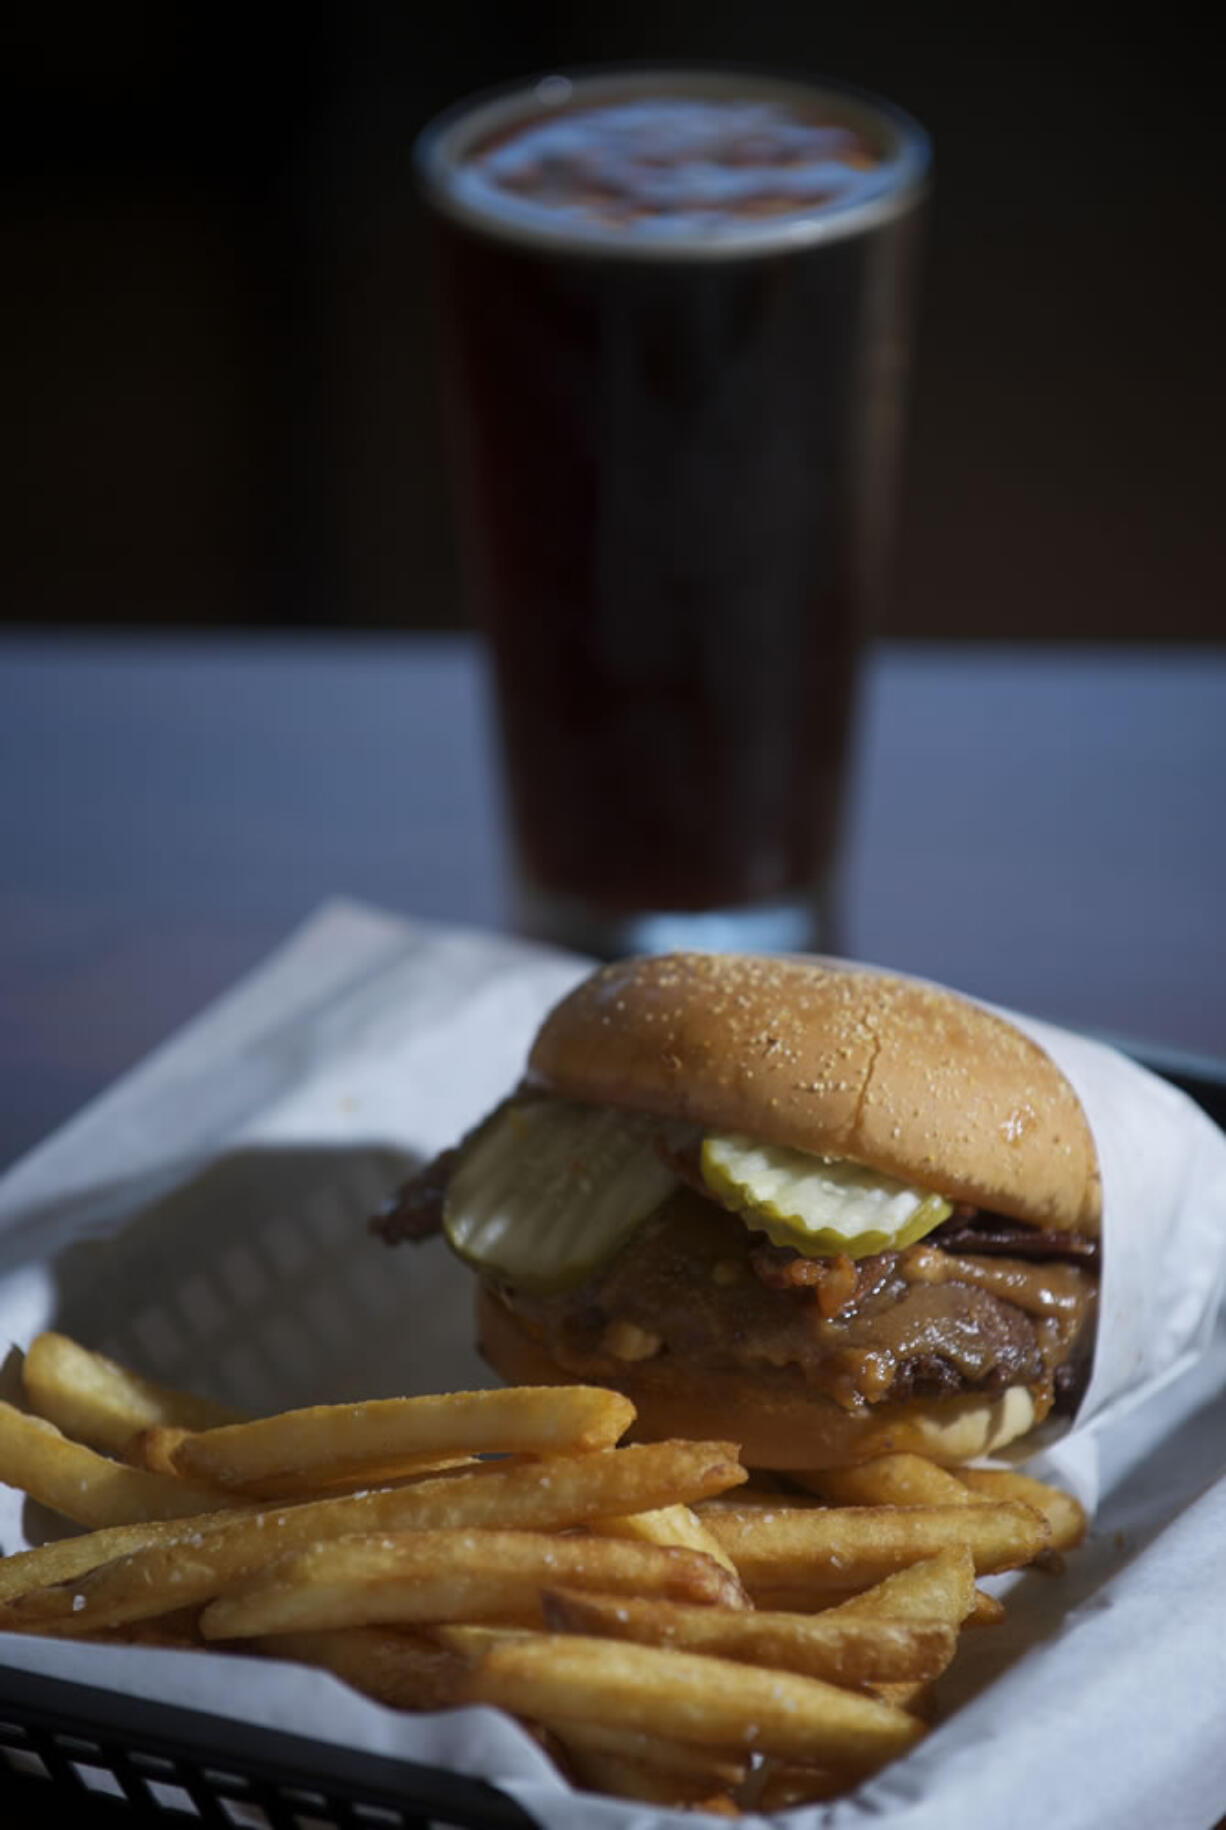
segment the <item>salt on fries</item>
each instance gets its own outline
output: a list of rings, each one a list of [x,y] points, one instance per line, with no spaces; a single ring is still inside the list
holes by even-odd
[[[578,1385],[387,1399],[352,1405],[320,1406],[195,1434],[185,1433],[170,1457],[177,1474],[229,1489],[257,1491],[265,1480],[298,1476],[304,1470],[328,1479],[339,1476],[387,1476],[425,1456],[471,1452],[571,1454],[613,1446],[634,1420],[634,1407],[620,1393]]]
[[[616,1539],[486,1530],[482,1531],[415,1531],[381,1539],[343,1538],[274,1562],[239,1593],[218,1598],[203,1613],[200,1625],[206,1639],[225,1639],[368,1622],[375,1624],[502,1620],[541,1622],[541,1591],[553,1581],[574,1583],[609,1596],[657,1595],[736,1610],[743,1600],[737,1580],[700,1553]]]
[[[899,1567],[955,1544],[970,1550],[977,1575],[997,1573],[1029,1563],[1050,1544],[1047,1521],[1030,1506],[1014,1501],[962,1506],[918,1507],[715,1508],[707,1517],[712,1532],[731,1557],[751,1594],[778,1585],[811,1594],[819,1606],[823,1597],[869,1586]]]
[[[814,1616],[714,1607],[693,1607],[666,1600],[648,1601],[615,1598],[609,1592],[589,1593],[550,1589],[544,1596],[544,1619],[552,1630],[700,1652],[777,1670],[793,1672],[852,1687],[918,1677],[934,1678],[948,1665],[956,1647],[957,1629],[942,1620],[896,1621],[866,1617],[836,1618],[837,1610]]]
[[[81,1634],[158,1614],[165,1607],[204,1604],[252,1576],[279,1557],[332,1539],[366,1533],[510,1529],[558,1531],[577,1526],[606,1509],[620,1513],[638,1492],[654,1507],[665,1484],[694,1498],[736,1484],[744,1475],[725,1444],[650,1444],[434,1480],[280,1508],[232,1513],[218,1519],[189,1521],[183,1529],[158,1535],[152,1542],[51,1588],[41,1585],[36,1561],[43,1551],[24,1553],[24,1588],[0,1608],[0,1627]],[[728,1572],[713,1564],[726,1591]]]
[[[662,1734],[679,1741],[799,1759],[832,1759],[848,1771],[869,1772],[913,1745],[924,1732],[920,1721],[877,1699],[809,1678],[751,1667],[718,1658],[596,1638],[545,1633],[519,1636],[479,1648],[465,1693],[470,1700],[495,1704],[550,1724],[593,1718],[637,1732]],[[465,1629],[442,1628],[443,1642],[463,1651]]]
[[[1086,1522],[1075,1500],[1008,1470],[947,1470],[914,1455],[892,1455],[828,1474],[748,1479],[734,1444],[675,1441],[616,1447],[635,1415],[621,1395],[585,1386],[522,1388],[322,1406],[250,1421],[137,1376],[57,1333],[32,1342],[22,1369],[27,1410],[0,1404],[0,1478],[91,1531],[0,1560],[0,1628],[159,1647],[223,1648],[320,1667],[390,1707],[422,1711],[476,1702],[505,1707],[541,1739],[576,1785],[666,1807],[765,1811],[836,1796],[920,1739],[931,1686],[955,1654],[961,1628],[1001,1617],[1003,1606],[976,1586],[976,1576],[1050,1560],[1080,1542]]]
[[[588,1528],[599,1535],[635,1539],[667,1547],[697,1550],[711,1557],[734,1575],[738,1574],[734,1563],[713,1535],[689,1507],[677,1504],[653,1510],[592,1520]]]
[[[967,1468],[954,1473],[912,1453],[895,1453],[858,1466],[799,1476],[801,1484],[835,1505],[935,1505],[966,1504],[975,1501],[1019,1501],[1034,1508],[1047,1522],[1050,1534],[1047,1552],[1059,1553],[1076,1548],[1085,1537],[1085,1512],[1072,1497],[1038,1480],[1005,1469]]]

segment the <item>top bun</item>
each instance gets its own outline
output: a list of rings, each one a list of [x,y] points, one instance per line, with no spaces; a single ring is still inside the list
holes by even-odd
[[[1098,1234],[1101,1194],[1094,1142],[1077,1095],[1045,1051],[1006,1021],[940,987],[813,956],[771,957],[693,953],[631,959],[606,966],[579,985],[547,1017],[529,1054],[528,1082],[567,1099],[647,1111],[811,1152],[840,1156],[934,1191],[1047,1229]]]

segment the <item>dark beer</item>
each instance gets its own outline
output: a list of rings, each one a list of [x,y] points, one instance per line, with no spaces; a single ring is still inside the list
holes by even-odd
[[[463,543],[475,609],[491,645],[525,920],[537,932],[606,950],[686,937],[686,915],[737,917],[760,944],[810,941],[833,854],[860,638],[873,599],[886,529],[900,369],[908,211],[924,163],[892,117],[794,85],[741,93],[728,79],[628,78],[582,82],[548,102],[474,111],[427,142],[424,159],[436,211],[441,306]]]

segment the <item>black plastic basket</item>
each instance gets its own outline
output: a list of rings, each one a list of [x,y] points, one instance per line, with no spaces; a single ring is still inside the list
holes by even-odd
[[[146,1822],[221,1825],[227,1829],[318,1830],[341,1825],[373,1830],[532,1830],[533,1818],[493,1786],[426,1765],[336,1747],[262,1726],[132,1699],[84,1684],[0,1669],[0,1823],[5,1829],[62,1822],[72,1826]],[[1187,1093],[1226,1128],[1226,1065],[1134,1048],[1128,1052]]]
[[[0,1674],[0,1746],[4,1775],[0,1785],[3,1824],[63,1821],[69,1824],[198,1821],[209,1825],[270,1827],[274,1830],[323,1830],[326,1825],[363,1826],[363,1830],[443,1830],[532,1830],[533,1820],[496,1788],[433,1767],[330,1745],[263,1726],[128,1698],[90,1685],[6,1671]]]

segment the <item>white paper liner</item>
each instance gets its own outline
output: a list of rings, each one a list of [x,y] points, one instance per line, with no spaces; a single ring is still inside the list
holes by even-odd
[[[326,906],[276,957],[0,1181],[0,1341],[21,1344],[54,1325],[152,1374],[254,1410],[351,1397],[492,1383],[471,1346],[471,1278],[442,1248],[366,1248],[362,1221],[412,1161],[448,1144],[516,1080],[541,1014],[586,971],[588,963],[500,937],[419,927],[350,903]],[[1043,1822],[1051,1830],[1203,1827],[1226,1806],[1226,1737],[1207,1698],[1226,1696],[1226,1587],[1217,1576],[1226,1510],[1226,1428],[1215,1408],[1226,1391],[1226,1338],[1213,1332],[1226,1258],[1226,1140],[1187,1099],[1101,1045],[1015,1015],[1076,1086],[1092,1122],[1103,1171],[1106,1239],[1102,1320],[1093,1378],[1074,1429],[1048,1447],[1040,1465],[1101,1505],[1095,1531],[1059,1581],[1027,1575],[1006,1629],[967,1635],[945,1686],[963,1705],[921,1747],[851,1799],[787,1817],[789,1825],[849,1824],[867,1815],[913,1830]],[[547,1826],[692,1826],[695,1817],[575,1795],[561,1784],[530,1739],[493,1711],[410,1718],[375,1706],[322,1675],[276,1663],[13,1638],[0,1640],[0,1661],[425,1761],[502,1783]],[[0,1487],[0,1544],[9,1552],[47,1535],[51,1520]]]

